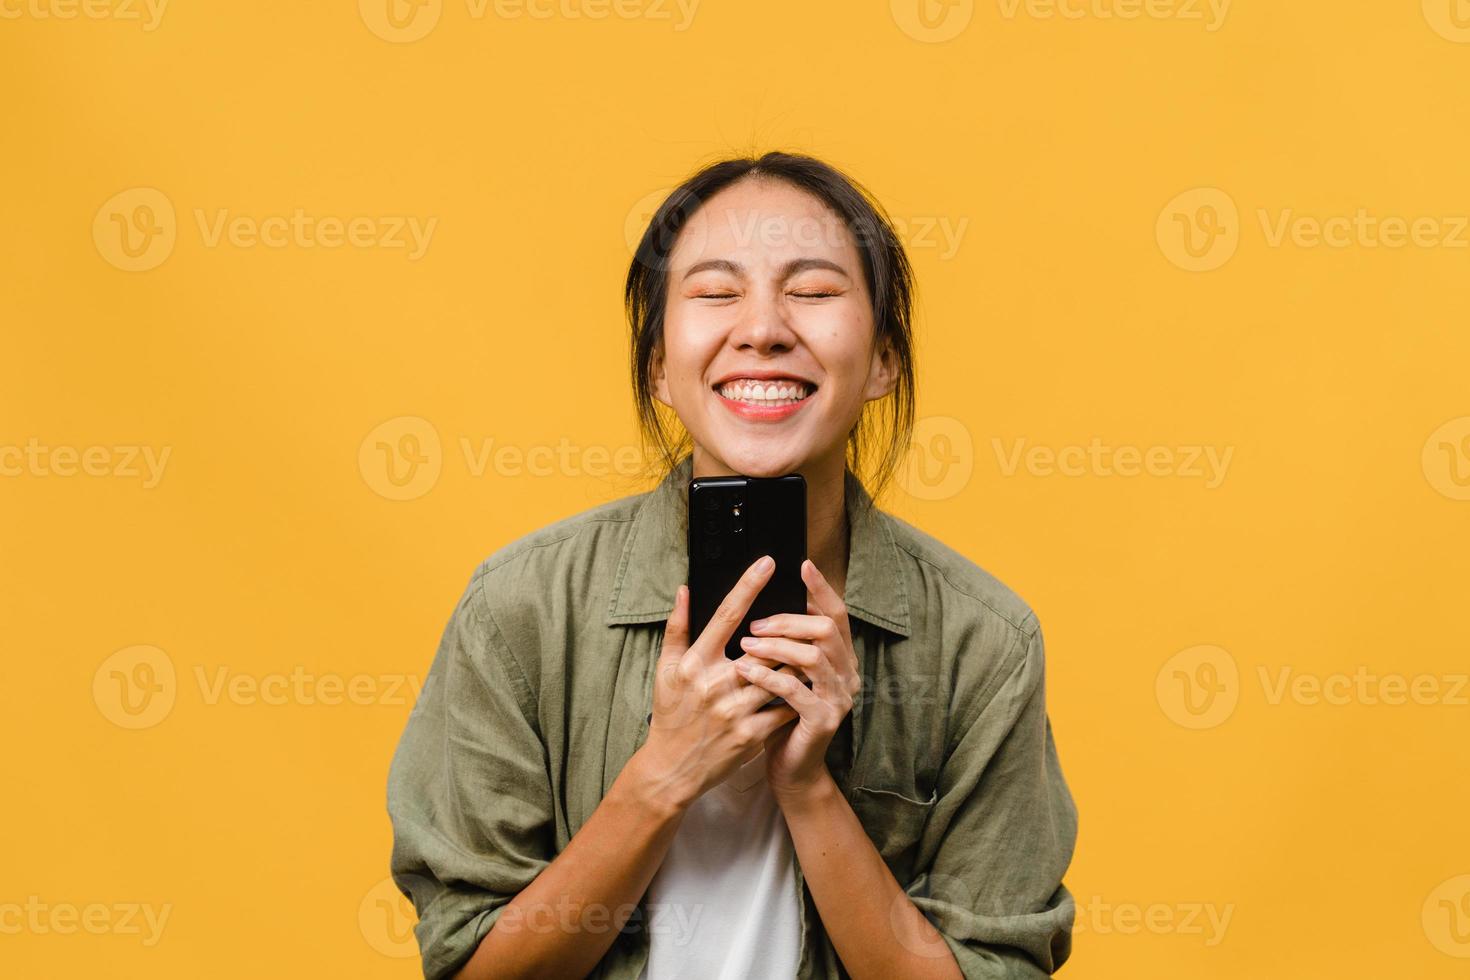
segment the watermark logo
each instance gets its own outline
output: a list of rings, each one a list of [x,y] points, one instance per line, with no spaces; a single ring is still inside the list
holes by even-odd
[[[1144,476],[1161,479],[1197,480],[1209,491],[1222,486],[1233,461],[1235,446],[1199,444],[1165,445],[1111,444],[1094,435],[1087,443],[1052,445],[1033,443],[1022,437],[1007,440],[993,436],[990,442],[999,475],[1009,479],[1023,473],[1036,478],[1054,477],[1131,478]],[[960,493],[971,479],[976,463],[975,447],[968,427],[957,418],[931,415],[917,420],[911,442],[898,474],[898,485],[911,496],[925,500],[947,499]]]
[[[244,707],[321,706],[421,706],[426,681],[414,675],[314,673],[299,665],[286,672],[276,671],[256,675],[236,671],[224,666],[207,667],[195,664],[191,673],[202,704],[210,707],[226,704]],[[172,711],[182,690],[174,663],[164,651],[154,646],[140,645],[117,651],[100,665],[93,677],[93,699],[103,717],[120,727],[135,730],[153,727],[163,722]]]
[[[1205,947],[1214,947],[1223,942],[1236,908],[1235,903],[1173,902],[1153,902],[1147,904],[1105,901],[1103,896],[1095,895],[1079,900],[1073,934],[1113,935],[1130,936],[1145,933],[1158,936],[1171,935],[1199,938]]]
[[[1449,673],[1408,675],[1395,672],[1375,674],[1365,665],[1358,665],[1352,673],[1336,672],[1321,674],[1299,671],[1289,665],[1271,667],[1257,665],[1257,677],[1267,704],[1277,706],[1287,702],[1300,706],[1397,706],[1412,704],[1423,707],[1470,707],[1470,675]]]
[[[1470,500],[1470,415],[1447,421],[1433,432],[1424,444],[1421,455],[1421,465],[1426,479],[1431,487],[1444,496],[1454,500]]]
[[[118,22],[135,22],[141,25],[143,32],[148,33],[157,30],[170,0],[0,0],[0,20],[18,20],[24,18],[39,20],[74,20],[79,17],[93,21],[110,20]]]
[[[378,953],[391,958],[410,958],[418,953],[414,930],[417,919],[415,909],[390,876],[378,882],[363,896],[358,909],[358,927],[366,942]]]
[[[1239,700],[1240,688],[1239,670],[1235,660],[1229,652],[1218,646],[1198,645],[1178,652],[1165,662],[1156,676],[1156,698],[1164,714],[1173,722],[1183,727],[1196,730],[1214,728],[1224,723],[1233,713]]]
[[[675,32],[680,33],[690,28],[701,0],[466,0],[466,7],[471,20],[482,20],[491,12],[497,19],[508,20],[524,19],[543,21],[556,19],[601,21],[611,17],[622,20],[668,21]]]
[[[1274,249],[1288,245],[1305,249],[1324,247],[1335,249],[1359,248],[1374,249],[1380,248],[1397,249],[1409,246],[1426,249],[1469,249],[1470,215],[1421,215],[1411,218],[1399,215],[1378,215],[1361,206],[1350,214],[1338,214],[1322,218],[1312,215],[1300,215],[1292,208],[1278,209],[1274,215],[1266,208],[1257,208],[1257,218],[1267,245]]]
[[[211,212],[201,208],[193,208],[195,223],[204,247],[213,249],[225,244],[241,250],[263,246],[272,249],[335,249],[346,247],[361,250],[403,250],[408,261],[418,261],[427,253],[439,218],[410,215],[356,215],[348,217],[312,214],[298,206],[289,214],[275,214],[260,218],[247,214],[232,213],[229,208],[217,208]]]
[[[890,12],[895,23],[909,38],[926,43],[940,43],[951,40],[963,32],[973,20],[975,0],[890,0]]]
[[[0,445],[0,478],[42,478],[83,476],[96,478],[139,479],[144,490],[151,490],[159,485],[172,453],[172,446],[157,447],[146,445],[49,445],[32,436],[25,444]]]
[[[204,248],[332,250],[347,247],[358,250],[402,251],[409,261],[418,261],[426,254],[438,225],[438,218],[412,215],[349,215],[315,214],[302,207],[261,217],[221,208],[208,209],[192,208],[193,224]],[[172,255],[180,230],[174,206],[168,197],[153,187],[127,189],[107,200],[93,217],[93,240],[101,256],[115,267],[132,272],[148,271],[159,266]]]
[[[1085,19],[1132,21],[1143,19],[1161,21],[1202,22],[1207,33],[1214,33],[1224,25],[1232,0],[997,0],[1001,15],[1005,20],[1013,20],[1023,13],[1030,19],[1043,20],[1059,19],[1074,21]]]
[[[165,719],[173,709],[177,693],[177,680],[173,662],[163,650],[151,645],[138,645],[125,648],[114,653],[100,664],[93,678],[93,698],[103,716],[120,727],[135,730],[153,727]]]
[[[1435,949],[1448,956],[1459,958],[1470,958],[1470,875],[1461,875],[1442,882],[1427,896],[1422,909],[1422,924],[1426,936]]]
[[[172,254],[177,236],[177,223],[173,204],[165,194],[153,187],[135,187],[120,192],[107,200],[97,211],[93,223],[93,240],[100,255],[115,267],[128,272],[148,271],[160,265]]]
[[[773,248],[793,243],[799,246],[828,245],[839,248],[855,238],[855,231],[836,218],[793,218],[727,210],[723,214],[706,212],[694,217],[702,205],[696,198],[682,205],[688,219],[678,233],[686,238],[685,251],[692,256],[702,256],[710,233],[722,224],[728,235],[721,238],[743,248],[757,242]],[[910,253],[933,253],[940,261],[948,261],[957,255],[970,225],[970,217],[936,214],[890,215],[892,233]],[[641,196],[625,214],[623,225],[624,242],[630,257],[636,257],[639,246],[656,213],[673,189],[662,188]],[[672,252],[675,236],[659,228],[655,242],[664,252]],[[876,248],[885,247],[886,239],[869,243]],[[856,244],[864,244],[859,236]]]
[[[1236,253],[1240,237],[1240,224],[1238,210],[1232,198],[1222,190],[1212,187],[1202,187],[1185,191],[1168,202],[1159,214],[1156,224],[1156,237],[1158,245],[1165,257],[1176,266],[1191,272],[1203,272],[1220,268]]]
[[[359,13],[364,23],[373,34],[386,41],[393,43],[409,43],[417,41],[428,35],[438,23],[442,12],[443,0],[359,0]]]
[[[1258,208],[1254,211],[1264,245],[1269,248],[1397,250],[1407,248],[1455,251],[1470,249],[1470,215],[1452,213],[1407,215],[1385,214],[1363,207],[1323,216],[1299,212],[1295,207]],[[1243,231],[1237,206],[1229,195],[1217,188],[1197,188],[1177,196],[1160,213],[1156,223],[1156,236],[1161,251],[1172,263],[1188,271],[1201,272],[1219,268],[1237,252]]]
[[[1430,27],[1443,38],[1456,43],[1470,43],[1470,0],[1422,0],[1423,13]]]
[[[924,917],[933,920],[930,905],[941,905],[966,909],[975,907],[976,896],[970,882],[960,877],[932,871],[923,876],[922,884],[916,889],[905,889],[896,894],[888,909],[890,930],[904,948],[916,956],[926,959],[950,959],[952,955],[944,938],[938,931],[930,929],[921,930],[918,935],[913,935],[910,925],[913,921],[912,907],[917,906]],[[1065,901],[1072,902],[1070,895]]]
[[[529,20],[600,21],[611,17],[622,20],[668,21],[676,33],[689,30],[701,0],[464,0],[464,14],[470,21],[479,22],[491,17],[501,21]],[[370,31],[383,40],[393,43],[412,43],[424,38],[438,26],[443,10],[443,0],[359,0],[359,16]]]
[[[442,470],[443,456],[439,434],[433,425],[425,419],[415,416],[400,416],[381,423],[365,437],[359,447],[358,464],[363,480],[375,493],[389,500],[404,501],[416,499],[425,495],[437,484]]]
[[[698,922],[704,910],[703,903],[661,902],[624,903],[615,906],[594,902],[576,906],[567,896],[561,896],[556,902],[525,906],[514,905],[506,907],[496,921],[495,928],[506,933],[526,932],[540,934],[574,935],[583,933],[600,934],[616,931],[631,933],[645,930],[651,935],[665,936],[667,945],[679,947],[687,946],[694,941]]]
[[[635,256],[639,245],[657,210],[674,188],[669,187],[652,191],[642,196],[629,208],[624,220],[624,240],[630,257]]]
[[[491,477],[504,479],[549,478],[635,479],[645,474],[650,461],[639,445],[580,445],[563,436],[555,443],[519,445],[488,436],[459,435],[444,445],[436,428],[428,420],[417,416],[403,416],[384,422],[372,430],[359,446],[359,470],[368,488],[389,500],[412,500],[427,494],[437,483],[446,465],[463,463],[464,472],[471,480]]]
[[[1223,483],[1233,458],[1234,446],[1192,445],[1113,446],[1094,436],[1087,445],[1077,444],[1055,447],[1030,443],[1024,438],[1014,439],[1009,447],[999,438],[992,438],[992,445],[1002,476],[1011,477],[1023,470],[1034,477],[1047,477],[1058,474],[1068,477],[1136,477],[1145,475],[1156,478],[1200,479],[1206,489],[1216,489]]]
[[[905,492],[918,499],[932,501],[951,498],[963,491],[973,475],[975,456],[973,441],[968,428],[959,419],[945,416],[927,416],[916,421],[909,450],[898,473],[898,483]]]
[[[667,255],[663,260],[653,261],[656,256],[646,256],[644,262],[651,262],[654,271],[667,272],[675,242],[681,234],[686,240],[686,247],[694,262],[703,254],[708,241],[710,222],[708,215],[702,216],[702,220],[693,220],[702,203],[699,199],[692,197],[681,206],[686,219],[681,229],[675,234],[662,229],[655,231],[654,247]],[[637,258],[639,246],[657,211],[673,191],[674,187],[664,187],[643,195],[630,207],[624,218],[623,235],[630,258]]]
[[[1250,687],[1268,707],[1294,706],[1302,708],[1337,707],[1392,708],[1409,705],[1442,708],[1470,708],[1470,673],[1378,673],[1361,663],[1349,671],[1312,672],[1287,664],[1256,664],[1252,675],[1255,685]],[[1199,646],[1178,653],[1163,666],[1156,679],[1156,695],[1165,715],[1181,726],[1196,729],[1213,728],[1224,722],[1234,710],[1247,687],[1233,657],[1219,647]]]
[[[152,948],[158,944],[173,910],[173,903],[99,902],[80,904],[72,902],[47,902],[37,895],[29,895],[25,902],[0,902],[0,935],[74,935],[79,933],[138,937],[142,946]]]

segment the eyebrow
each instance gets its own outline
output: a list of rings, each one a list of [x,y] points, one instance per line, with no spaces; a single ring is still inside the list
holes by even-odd
[[[835,272],[849,278],[847,271],[837,263],[822,258],[807,257],[793,259],[784,264],[779,270],[782,281],[809,269],[823,269]],[[697,263],[688,269],[684,275],[683,280],[703,271],[715,270],[727,272],[738,277],[744,278],[746,274],[746,267],[740,263],[726,259],[711,259]]]

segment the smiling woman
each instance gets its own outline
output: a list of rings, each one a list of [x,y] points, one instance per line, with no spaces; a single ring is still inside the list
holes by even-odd
[[[952,548],[878,508],[860,474],[870,460],[880,492],[907,449],[915,416],[910,267],[889,221],[871,197],[843,173],[812,157],[775,153],[711,164],[668,195],[645,231],[626,281],[635,405],[663,475],[655,489],[571,516],[504,546],[479,566],[454,612],[390,768],[388,805],[394,828],[393,879],[415,906],[425,976],[772,977],[1015,977],[1048,975],[1069,956],[1074,906],[1063,880],[1076,838],[1076,812],[1060,768],[1045,705],[1044,647],[1036,616],[1015,593]],[[700,636],[690,636],[685,542],[690,479],[725,474],[771,477],[797,473],[807,481],[807,610],[754,621],[734,661],[723,650],[774,568],[766,557],[749,567]]]

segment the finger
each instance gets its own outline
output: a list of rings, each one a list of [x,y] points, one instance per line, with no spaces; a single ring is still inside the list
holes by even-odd
[[[767,689],[757,685],[738,668],[730,672],[743,684],[736,697],[739,708],[746,711],[755,712],[771,700],[771,692]],[[805,690],[806,686],[803,682],[801,676],[793,673],[793,668],[783,665],[772,668],[755,663],[770,673],[793,678],[794,682]],[[743,657],[733,663],[753,663],[747,658]]]
[[[751,716],[750,723],[752,729],[760,738],[764,739],[782,727],[799,719],[800,715],[797,711],[788,705],[782,704],[756,712]]]
[[[768,580],[774,567],[774,561],[768,554],[758,559],[745,571],[735,585],[722,601],[699,637],[694,640],[694,647],[701,648],[707,661],[714,664],[724,657],[724,647],[744,618],[754,600]]]
[[[851,645],[851,633],[847,607],[843,598],[839,596],[814,563],[808,559],[802,563],[802,578],[807,585],[812,600],[821,612],[830,617],[838,627],[847,642]]]
[[[741,659],[747,658],[770,668],[775,669],[781,667],[781,662],[777,660],[747,652]],[[737,674],[733,675],[738,685],[743,686],[748,682],[742,677]]]
[[[686,686],[681,675],[681,666],[688,651],[689,591],[686,585],[680,585],[676,591],[674,607],[666,623],[663,644],[655,666],[656,674],[653,689],[653,715],[665,727],[678,727],[688,723],[695,716],[697,701],[685,697]]]
[[[739,643],[746,654],[738,660],[754,662],[774,668],[780,664],[790,665],[809,678],[826,666],[828,670],[833,669],[826,655],[815,645],[782,637],[743,637]]]
[[[666,658],[677,659],[688,649],[689,643],[688,633],[689,617],[688,588],[681,584],[676,591],[674,607],[666,623],[664,633],[660,659]]]
[[[835,640],[841,645],[842,637],[836,623],[826,615],[779,613],[751,623],[751,634],[758,637],[780,636],[798,640],[818,641]]]
[[[815,604],[808,601],[808,615],[780,614],[752,623],[752,632],[757,633],[762,641],[778,636],[795,639],[804,639],[823,655],[824,664],[814,666],[806,671],[807,676],[812,678],[814,691],[825,700],[832,691],[841,689],[849,693],[854,693],[858,671],[856,655],[850,640],[831,617],[818,613]],[[765,653],[760,648],[751,651]]]
[[[822,707],[826,702],[794,677],[783,670],[774,671],[756,664],[746,662],[736,668],[750,681],[752,686],[781,697],[803,717]]]

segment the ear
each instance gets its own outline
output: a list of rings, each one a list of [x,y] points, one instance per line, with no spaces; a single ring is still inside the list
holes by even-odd
[[[882,398],[894,390],[899,376],[899,358],[890,340],[885,338],[871,359],[869,374],[864,392],[864,400],[871,400]]]
[[[659,401],[671,408],[673,407],[670,399],[665,368],[663,343],[661,339],[654,351],[650,361],[649,370],[649,379],[653,395]]]

